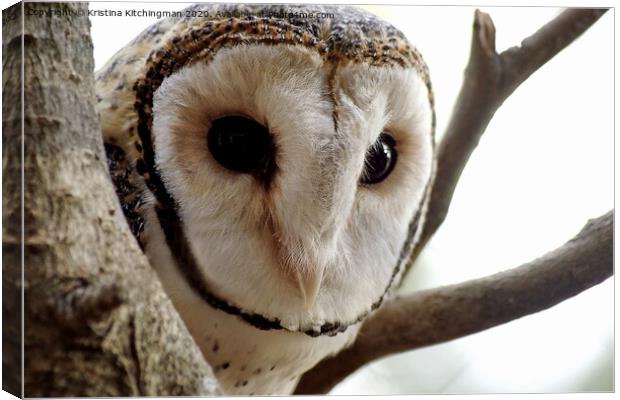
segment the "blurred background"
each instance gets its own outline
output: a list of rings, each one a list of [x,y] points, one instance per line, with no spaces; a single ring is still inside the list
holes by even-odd
[[[575,235],[589,218],[599,216],[614,207],[613,181],[614,155],[614,49],[613,44],[614,12],[613,8],[580,38],[535,73],[507,100],[494,117],[462,176],[446,221],[422,254],[402,290],[410,291],[458,282],[487,275],[522,264],[561,245]],[[502,393],[614,391],[614,286],[613,278],[551,309],[468,337],[383,359],[358,371],[335,388],[332,394]],[[469,52],[474,8],[461,6],[360,6],[387,20],[400,29],[421,52],[429,66],[435,92],[439,139],[448,121],[453,103],[458,93]],[[562,11],[551,7],[481,7],[493,18],[497,31],[497,47],[499,52],[518,43]],[[155,18],[117,17],[91,17],[96,67],[100,68],[108,58],[146,27],[155,22]],[[186,5],[175,3],[115,3],[92,2],[90,8],[119,9],[180,10]]]

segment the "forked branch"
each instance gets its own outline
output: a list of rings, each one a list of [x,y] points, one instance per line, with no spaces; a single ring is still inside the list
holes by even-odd
[[[520,267],[484,278],[421,292],[393,300],[384,305],[365,322],[354,345],[333,358],[324,360],[303,376],[296,390],[297,394],[314,394],[325,393],[347,376],[366,363],[388,355],[450,340],[483,330],[548,308],[603,281],[613,274],[612,211],[589,223],[576,237],[555,251]],[[516,46],[498,54],[495,47],[495,28],[489,15],[479,11],[475,12],[470,58],[465,72],[464,81],[444,136],[438,146],[437,172],[427,216],[420,241],[412,256],[414,260],[445,219],[458,181],[467,162],[494,114],[511,93],[534,72],[578,37],[600,18],[607,9],[568,9]]]
[[[437,150],[437,170],[427,216],[419,244],[413,257],[417,256],[445,219],[457,184],[463,170],[494,114],[515,89],[533,73],[578,37],[600,18],[608,10],[604,9],[570,9],[563,12],[532,35],[522,41],[521,46],[511,48],[498,55],[495,46],[495,27],[489,15],[476,10],[474,20],[470,57],[465,73],[463,84],[453,110],[451,118]]]

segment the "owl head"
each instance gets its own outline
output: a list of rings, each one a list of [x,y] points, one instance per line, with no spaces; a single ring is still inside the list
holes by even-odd
[[[428,72],[421,56],[397,29],[367,13],[353,8],[311,6],[318,17],[310,17],[308,7],[286,6],[199,5],[187,10],[209,12],[200,19],[190,14],[158,24],[133,42],[143,55],[125,54],[138,60],[123,89],[127,106],[101,112],[122,115],[123,123],[104,125],[104,131],[124,131],[123,141],[145,183],[151,211],[146,224],[159,224],[183,277],[206,302],[261,329],[282,329],[314,335],[337,333],[360,321],[378,305],[399,279],[415,241],[433,173],[434,127],[433,99]]]

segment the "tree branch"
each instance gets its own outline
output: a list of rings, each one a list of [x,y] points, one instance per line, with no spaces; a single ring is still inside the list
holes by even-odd
[[[387,355],[453,339],[491,327],[552,306],[604,280],[612,274],[611,212],[600,219],[590,223],[577,237],[559,249],[519,268],[478,280],[422,292],[387,302],[365,322],[354,346],[322,362],[303,375],[296,391],[299,395],[325,393],[348,375],[368,362]],[[606,9],[570,9],[563,12],[521,43],[521,47],[513,47],[498,55],[495,44],[495,27],[489,15],[475,10],[470,56],[462,86],[445,133],[437,149],[437,169],[428,210],[421,235],[410,262],[414,261],[445,219],[457,184],[463,170],[495,112],[517,87],[539,68],[583,33],[605,13]],[[579,248],[576,243],[586,243],[588,247]]]
[[[61,9],[62,14],[23,15],[21,3],[17,5],[24,26],[13,23],[3,31],[3,184],[12,190],[3,192],[3,240],[4,264],[3,289],[12,294],[3,311],[15,316],[21,313],[21,296],[13,294],[24,292],[24,379],[21,383],[21,360],[13,356],[10,389],[19,396],[22,383],[26,397],[184,395],[218,395],[215,378],[127,226],[108,173],[95,103],[92,45],[86,3],[26,3],[22,6],[43,13]],[[20,325],[5,328],[12,338],[3,337],[4,343],[20,344]],[[22,89],[21,69],[23,63],[24,114],[19,100]],[[21,281],[21,267],[26,278]]]
[[[332,358],[322,361],[312,370],[304,375],[297,389],[296,394],[312,394],[325,393],[347,376],[366,363],[385,356],[447,341],[477,332],[548,308],[602,282],[613,274],[613,211],[589,221],[578,235],[559,248],[535,260],[516,268],[498,273],[494,275],[457,284],[418,292],[389,302],[365,322],[355,343],[349,348]]]
[[[428,211],[419,243],[413,255],[414,260],[445,219],[456,187],[463,170],[495,112],[517,87],[533,73],[583,33],[605,13],[607,9],[567,9],[532,35],[524,40],[519,47],[513,47],[498,55],[495,46],[495,27],[489,15],[476,10],[474,20],[470,58],[465,71],[464,81],[454,107],[452,116],[437,149],[437,169]]]

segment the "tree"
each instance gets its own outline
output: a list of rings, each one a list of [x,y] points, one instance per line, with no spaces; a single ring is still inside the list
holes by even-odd
[[[207,395],[219,394],[213,373],[195,345],[125,223],[108,174],[97,115],[94,110],[93,62],[86,3],[29,3],[28,8],[37,12],[63,11],[51,19],[25,15],[22,3],[3,11],[3,254],[4,258],[3,281],[3,374],[4,388],[12,393],[33,396]],[[521,267],[481,279],[395,298],[380,308],[363,324],[362,333],[352,347],[331,359],[324,360],[302,377],[297,393],[323,393],[359,367],[377,358],[473,333],[549,307],[607,279],[613,272],[612,211],[588,222],[582,231],[565,245]],[[489,15],[476,11],[470,58],[462,88],[445,135],[438,145],[438,171],[421,244],[413,254],[413,261],[444,220],[458,179],[492,116],[510,94],[535,71],[593,24],[606,10],[566,10],[518,46],[499,54],[495,51],[495,30]],[[22,361],[25,391],[21,392]],[[23,304],[24,326],[20,322]]]

